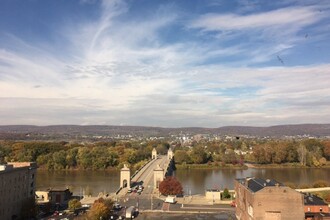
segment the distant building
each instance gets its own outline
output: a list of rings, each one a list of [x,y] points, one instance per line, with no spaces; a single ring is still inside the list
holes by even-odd
[[[216,202],[220,202],[221,200],[225,200],[227,199],[222,197],[224,190],[214,189],[207,189],[205,192],[205,198],[208,200],[212,201],[213,203]],[[235,197],[235,191],[233,190],[228,190],[229,193],[232,199],[233,198]]]
[[[56,189],[50,188],[50,189],[43,191],[36,191],[36,196],[38,204],[49,203],[52,205],[67,205],[72,196],[72,191],[71,193],[69,189]]]
[[[235,179],[236,203],[236,218],[239,220],[295,220],[304,219],[304,198],[302,194],[274,180],[254,178]]]
[[[305,219],[309,220],[320,219],[330,219],[329,211],[329,207],[328,204],[323,201],[323,199],[315,195],[307,193],[304,194],[304,203]]]
[[[4,165],[0,165],[0,219],[6,220],[15,219],[19,218],[23,202],[31,197],[34,198],[35,192],[35,178],[37,166],[35,162],[18,162],[16,163],[9,163]]]

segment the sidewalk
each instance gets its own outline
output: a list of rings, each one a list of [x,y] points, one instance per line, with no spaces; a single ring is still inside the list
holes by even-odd
[[[233,202],[230,200],[215,200],[213,201],[209,199],[202,195],[194,195],[190,196],[186,196],[181,198],[176,198],[177,203],[186,205],[190,204],[195,205],[213,205],[220,204],[225,205],[229,205]],[[166,197],[165,196],[161,196],[158,198],[164,201]]]

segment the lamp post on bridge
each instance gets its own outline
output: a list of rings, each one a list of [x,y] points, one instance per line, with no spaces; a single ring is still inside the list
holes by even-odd
[[[148,186],[148,190],[150,194],[150,203],[151,201],[150,207],[152,211],[153,209],[153,202],[152,191],[151,193],[152,188],[149,184]]]

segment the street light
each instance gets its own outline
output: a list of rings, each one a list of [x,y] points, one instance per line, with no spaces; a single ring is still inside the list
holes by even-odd
[[[148,186],[148,190],[150,194],[151,206],[151,210],[153,210],[153,200],[151,190],[150,191],[151,186],[149,184]]]

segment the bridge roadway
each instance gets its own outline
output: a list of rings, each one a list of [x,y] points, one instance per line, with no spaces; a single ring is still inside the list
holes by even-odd
[[[153,171],[155,168],[156,170],[158,163],[160,167],[164,169],[164,176],[170,161],[168,160],[167,156],[161,155],[159,155],[157,159],[154,159],[144,166],[131,180],[131,186],[142,183],[144,187],[142,194],[150,194],[153,192],[154,186],[154,178]],[[124,196],[127,192],[127,188],[123,188],[119,193],[118,196]]]

